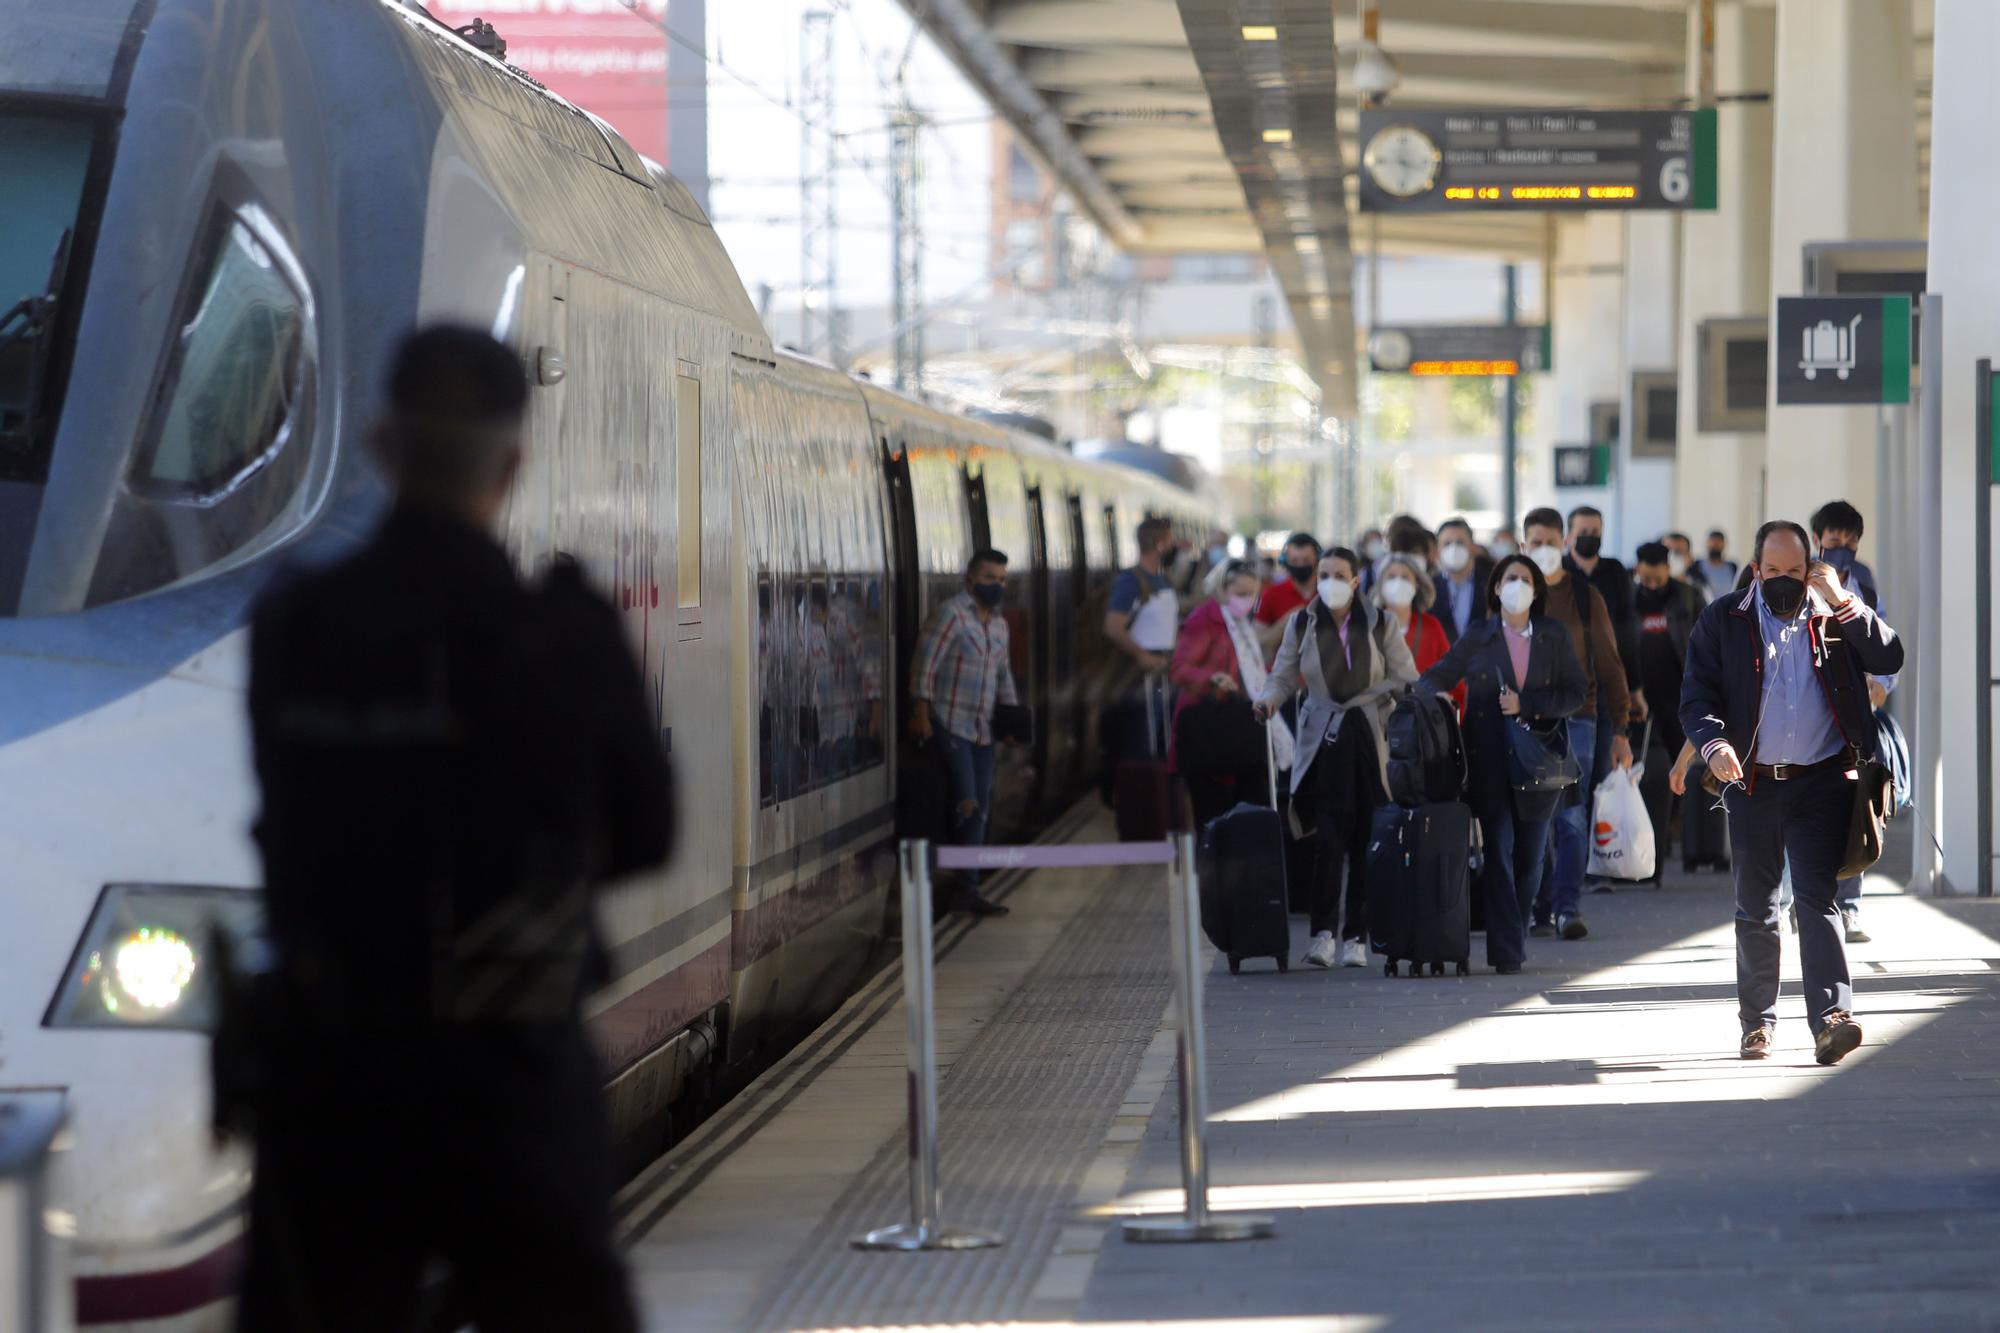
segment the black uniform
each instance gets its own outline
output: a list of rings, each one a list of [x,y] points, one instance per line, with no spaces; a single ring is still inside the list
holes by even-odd
[[[354,558],[281,584],[257,608],[252,633],[250,715],[264,805],[255,832],[263,852],[277,977],[258,1027],[257,1166],[241,1324],[250,1329],[399,1329],[409,1326],[426,1259],[443,1256],[481,1329],[631,1329],[637,1324],[609,1230],[610,1158],[600,1066],[580,1020],[580,1001],[605,976],[589,908],[592,887],[665,858],[672,828],[669,779],[639,675],[613,611],[562,561],[540,588],[525,587],[491,538],[451,516],[403,506]]]

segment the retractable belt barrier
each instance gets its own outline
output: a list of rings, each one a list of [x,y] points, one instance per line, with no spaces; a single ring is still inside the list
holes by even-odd
[[[1178,1077],[1185,1215],[1126,1219],[1123,1235],[1131,1241],[1219,1241],[1261,1238],[1275,1234],[1272,1219],[1238,1213],[1211,1213],[1207,1197],[1205,1045],[1202,1021],[1202,967],[1197,876],[1192,835],[1183,833],[1162,842],[932,848],[926,840],[904,840],[899,844],[909,1100],[910,1221],[870,1231],[852,1242],[856,1248],[911,1251],[980,1249],[1003,1243],[999,1234],[946,1225],[941,1212],[932,951],[933,914],[930,871],[933,858],[940,869],[1055,869],[1155,865],[1167,867],[1178,1020]]]
[[[74,1328],[65,1234],[57,1220],[65,1201],[55,1178],[58,1159],[66,1147],[66,1109],[63,1093],[38,1090],[0,1093],[0,1333],[59,1333]]]

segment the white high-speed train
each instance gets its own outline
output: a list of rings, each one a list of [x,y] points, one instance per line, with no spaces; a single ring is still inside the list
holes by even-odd
[[[384,499],[355,445],[391,345],[416,322],[450,318],[489,327],[520,350],[534,380],[528,465],[506,531],[524,569],[575,552],[623,610],[678,777],[681,824],[671,867],[615,892],[604,913],[616,980],[591,1004],[614,1118],[630,1156],[657,1149],[673,1109],[769,1060],[852,991],[887,925],[901,668],[921,618],[978,545],[1008,550],[1016,674],[1044,720],[1035,749],[1012,756],[995,811],[1000,832],[1031,829],[1084,785],[1094,711],[1111,669],[1097,633],[1103,588],[1149,511],[1195,531],[1211,521],[1197,498],[1126,469],[1085,464],[1031,436],[947,414],[773,348],[709,224],[684,189],[607,128],[404,5],[380,0],[0,0],[0,311],[21,297],[0,325],[0,1102],[59,1101],[71,1126],[64,1209],[81,1324],[195,1329],[220,1326],[242,1242],[247,1158],[209,1144],[205,1036],[216,998],[210,929],[256,935],[259,869],[247,832],[256,804],[243,717],[245,607],[277,561],[337,556],[367,533]]]

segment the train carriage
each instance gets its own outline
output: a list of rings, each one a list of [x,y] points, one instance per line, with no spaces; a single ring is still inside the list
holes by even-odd
[[[503,535],[525,571],[573,552],[622,612],[678,779],[681,819],[672,865],[614,888],[602,910],[615,978],[590,1004],[615,1124],[634,1159],[659,1147],[677,1109],[765,1064],[853,991],[888,929],[898,725],[914,631],[981,543],[1008,549],[1017,677],[1045,720],[1033,750],[1010,755],[995,828],[1022,835],[1076,796],[1095,767],[1094,717],[1110,674],[1097,626],[1103,592],[1142,512],[1164,512],[1190,532],[1210,521],[1200,500],[1125,469],[1086,464],[1036,438],[906,399],[772,347],[714,231],[686,190],[607,127],[392,0],[71,0],[52,6],[0,2],[0,164],[13,198],[0,223],[0,281],[32,298],[0,333],[0,1032],[0,1098],[59,1100],[74,1131],[66,1163],[78,1316],[86,1326],[221,1328],[241,1241],[247,1158],[208,1143],[205,1036],[216,996],[208,930],[256,938],[255,793],[242,714],[246,618],[257,591],[280,563],[337,558],[367,534],[386,498],[358,448],[389,346],[417,321],[453,318],[490,329],[519,349],[532,380],[528,457]]]

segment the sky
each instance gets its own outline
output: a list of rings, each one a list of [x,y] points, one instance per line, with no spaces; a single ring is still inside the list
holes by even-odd
[[[796,306],[801,277],[799,212],[802,121],[799,106],[802,16],[810,9],[831,13],[838,168],[835,181],[837,291],[842,306],[887,306],[892,271],[887,126],[899,69],[916,109],[939,124],[926,135],[924,208],[926,296],[933,302],[981,288],[985,276],[992,116],[979,97],[925,37],[912,41],[913,23],[897,0],[708,0],[708,127],[712,216],[753,300],[762,303],[767,286],[773,310]],[[662,87],[666,74],[668,0],[427,0],[432,14],[455,26],[483,17],[507,39],[507,60],[616,126],[640,152],[665,162],[665,122],[690,95]],[[822,140],[814,140],[814,161],[823,157]]]
[[[721,236],[754,301],[769,284],[774,307],[794,306],[801,275],[798,186],[802,125],[794,110],[801,66],[801,16],[807,8],[832,10],[836,125],[841,134],[835,188],[839,235],[835,267],[840,303],[847,307],[888,304],[891,275],[888,121],[896,70],[909,49],[904,76],[916,109],[941,124],[926,135],[924,208],[926,296],[938,301],[980,284],[986,275],[992,113],[946,59],[921,35],[911,47],[912,20],[895,0],[713,0],[709,5],[709,151],[712,213]]]

